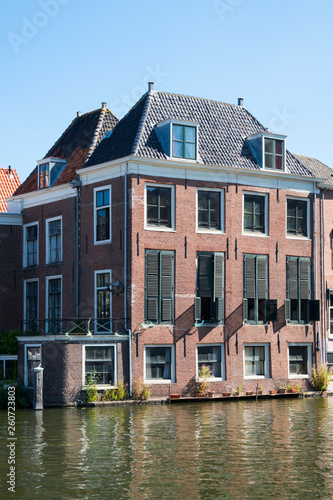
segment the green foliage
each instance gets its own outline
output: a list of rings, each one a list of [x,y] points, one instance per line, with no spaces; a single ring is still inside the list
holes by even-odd
[[[199,380],[197,383],[197,390],[198,394],[205,394],[211,384],[208,381],[209,378],[212,377],[212,373],[208,365],[203,364],[200,369],[198,373],[198,376]]]
[[[28,400],[26,388],[20,384],[13,381],[5,381],[7,382],[2,381],[0,384],[0,409],[7,409],[8,403],[8,399],[7,386],[15,386],[15,409],[26,408],[30,406]]]
[[[118,399],[120,400],[124,400],[128,398],[128,393],[127,388],[123,381],[119,381],[117,385],[117,391]]]
[[[94,374],[90,374],[87,378],[86,385],[86,402],[88,403],[92,402],[97,401],[98,397],[98,393],[96,383],[96,379]]]
[[[328,370],[326,365],[325,364],[321,364],[316,368],[314,365],[312,368],[312,376],[313,380],[312,381],[314,386],[318,391],[322,391],[326,390],[332,379],[332,369]]]
[[[19,329],[15,329],[17,330],[5,331],[0,332],[0,354],[17,354],[18,352],[18,345],[17,336],[21,335],[21,330]]]
[[[133,389],[132,394],[133,392],[133,398],[137,400],[145,400],[149,399],[150,395],[150,387],[144,384],[141,378],[133,384]]]

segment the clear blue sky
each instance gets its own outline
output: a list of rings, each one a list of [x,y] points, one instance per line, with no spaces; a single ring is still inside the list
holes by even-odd
[[[332,94],[333,2],[328,0],[141,0],[14,0],[0,3],[0,57],[2,69],[1,82],[0,167],[14,166],[22,182],[74,118],[77,111],[87,112],[100,107],[102,100],[120,118],[147,89],[147,81],[153,80],[157,90],[203,97],[235,104],[238,97],[244,97],[244,105],[262,124],[273,131],[287,135],[287,147],[291,152],[312,156],[333,167],[331,139],[333,98]]]

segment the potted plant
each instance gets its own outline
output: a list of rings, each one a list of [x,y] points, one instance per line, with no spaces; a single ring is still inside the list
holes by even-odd
[[[246,395],[249,396],[249,395],[253,395],[254,391],[253,390],[251,391],[246,391]]]
[[[256,392],[258,396],[259,395],[262,395],[263,391],[263,387],[259,387]]]
[[[210,384],[208,380],[212,375],[210,368],[207,365],[203,364],[200,369],[198,373],[197,392],[197,396],[200,397],[204,397],[210,385]]]
[[[241,385],[237,387],[235,391],[232,392],[233,396],[238,396],[242,393],[243,387],[243,385]]]
[[[324,364],[320,364],[317,368],[313,365],[312,372],[312,382],[317,391],[321,392],[322,396],[326,396],[327,394],[327,389],[329,385],[332,380],[332,369],[328,370],[327,366]]]
[[[285,394],[286,392],[286,387],[279,386],[278,391],[280,394]]]
[[[269,390],[269,392],[271,395],[275,395],[277,392],[277,390]]]
[[[226,391],[227,392],[222,392],[222,395],[225,397],[230,397],[231,395],[231,393]]]

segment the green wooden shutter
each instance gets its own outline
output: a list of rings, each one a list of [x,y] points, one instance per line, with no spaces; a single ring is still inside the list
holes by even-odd
[[[255,255],[244,255],[244,282],[245,294],[245,298],[255,298],[256,296],[255,276],[256,264]]]
[[[212,285],[213,271],[212,267],[213,263],[212,258],[213,258],[212,254],[199,254],[198,257],[198,296],[203,297],[212,297]]]
[[[289,256],[287,258],[287,295],[289,299],[298,299],[298,258]]]
[[[243,321],[246,322],[248,321],[248,301],[245,297],[243,300]]]
[[[159,278],[159,252],[147,252],[146,257],[146,320],[154,322],[158,322],[158,312]]]
[[[166,252],[161,252],[161,322],[172,322],[173,318],[173,267],[174,257],[172,253]]]
[[[267,256],[258,255],[257,258],[257,293],[258,291],[257,298],[260,299],[266,299],[267,297]]]
[[[301,257],[299,259],[299,283],[300,295],[300,299],[310,299],[311,297],[310,282],[310,259]]]
[[[201,297],[195,297],[194,302],[194,311],[195,321],[201,321]]]
[[[291,304],[290,299],[285,299],[285,320],[286,322],[290,322],[291,320]]]

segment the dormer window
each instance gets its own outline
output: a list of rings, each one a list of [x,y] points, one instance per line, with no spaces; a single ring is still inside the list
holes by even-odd
[[[192,126],[173,124],[172,127],[172,156],[176,158],[196,159],[196,128]]]
[[[38,162],[38,188],[41,189],[52,187],[59,176],[61,172],[67,163],[65,160],[56,158],[49,158],[47,159],[43,159]]]
[[[192,161],[198,160],[198,129],[199,125],[194,122],[175,120],[170,119],[159,123],[155,127],[155,131],[161,145],[167,157]]]
[[[254,157],[257,161],[262,169],[267,170],[285,171],[285,161],[286,151],[285,142],[286,136],[279,134],[275,134],[265,131],[267,132],[260,132],[247,138],[248,143]]]
[[[264,140],[265,169],[284,170],[283,166],[284,162],[284,140],[273,139],[265,137]]]

